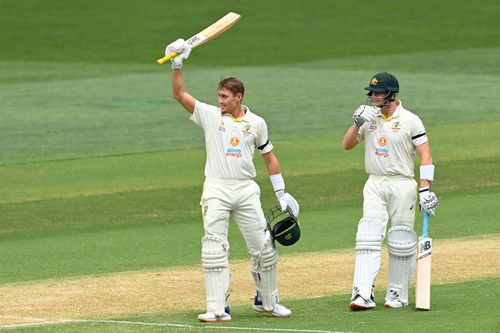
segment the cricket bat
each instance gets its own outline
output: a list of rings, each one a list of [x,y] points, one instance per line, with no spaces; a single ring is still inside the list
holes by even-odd
[[[428,235],[428,221],[429,217],[427,212],[424,212],[423,223],[423,229],[422,236],[419,238],[418,247],[415,290],[416,309],[425,310],[430,310],[430,298],[431,276],[431,262],[432,240]]]
[[[213,24],[197,34],[193,36],[186,41],[193,48],[197,47],[207,42],[221,34],[227,30],[240,20],[241,15],[233,12],[230,12]],[[180,54],[173,52],[155,61],[159,64],[162,64],[170,59],[175,57]]]

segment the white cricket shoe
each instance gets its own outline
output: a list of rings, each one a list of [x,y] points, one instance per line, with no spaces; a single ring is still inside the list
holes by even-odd
[[[269,314],[276,317],[290,317],[292,313],[290,309],[277,303],[274,306],[272,311],[269,311],[265,310],[262,304],[254,304],[253,307],[254,311],[261,313],[268,314]]]
[[[356,311],[367,310],[375,308],[376,304],[372,298],[368,300],[366,300],[362,297],[360,295],[356,295],[352,300],[349,305],[349,306],[352,311]]]
[[[408,306],[408,302],[406,300],[406,302],[396,298],[391,299],[387,300],[386,301],[384,305],[387,308],[400,308],[406,306]]]
[[[228,313],[224,313],[220,315],[217,315],[213,312],[209,312],[202,314],[198,315],[198,320],[202,322],[217,322],[230,321],[232,316]]]

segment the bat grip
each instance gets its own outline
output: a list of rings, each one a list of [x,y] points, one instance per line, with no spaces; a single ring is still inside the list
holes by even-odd
[[[423,222],[423,226],[422,237],[428,237],[428,221],[429,217],[428,213],[424,211]]]
[[[156,63],[160,65],[169,60],[179,55],[180,54],[176,52],[172,52],[167,55],[157,60],[156,59]]]

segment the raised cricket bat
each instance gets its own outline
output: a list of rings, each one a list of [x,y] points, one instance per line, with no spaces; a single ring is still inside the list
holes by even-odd
[[[425,310],[430,310],[430,298],[431,276],[431,262],[432,240],[428,235],[428,221],[429,217],[427,212],[424,212],[423,225],[423,230],[422,235],[419,239],[418,246],[416,275],[415,293],[416,303],[416,309]]]
[[[186,42],[194,48],[199,46],[207,42],[221,34],[227,30],[235,24],[240,18],[242,16],[233,12],[230,12],[216,22],[202,31],[188,39]],[[155,61],[159,64],[162,64],[170,59],[175,57],[180,54],[173,52]]]

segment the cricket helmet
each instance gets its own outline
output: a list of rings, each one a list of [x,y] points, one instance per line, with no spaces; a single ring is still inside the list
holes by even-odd
[[[269,229],[271,230],[271,234],[274,240],[284,246],[289,246],[294,244],[300,239],[301,233],[298,220],[289,210],[283,211],[277,206],[273,206],[269,211],[269,213],[267,217],[268,221]]]
[[[399,85],[398,81],[395,76],[387,72],[382,72],[374,75],[370,81],[369,86],[363,89],[370,91],[368,93],[369,97],[372,92],[386,92],[391,94],[399,92]]]

